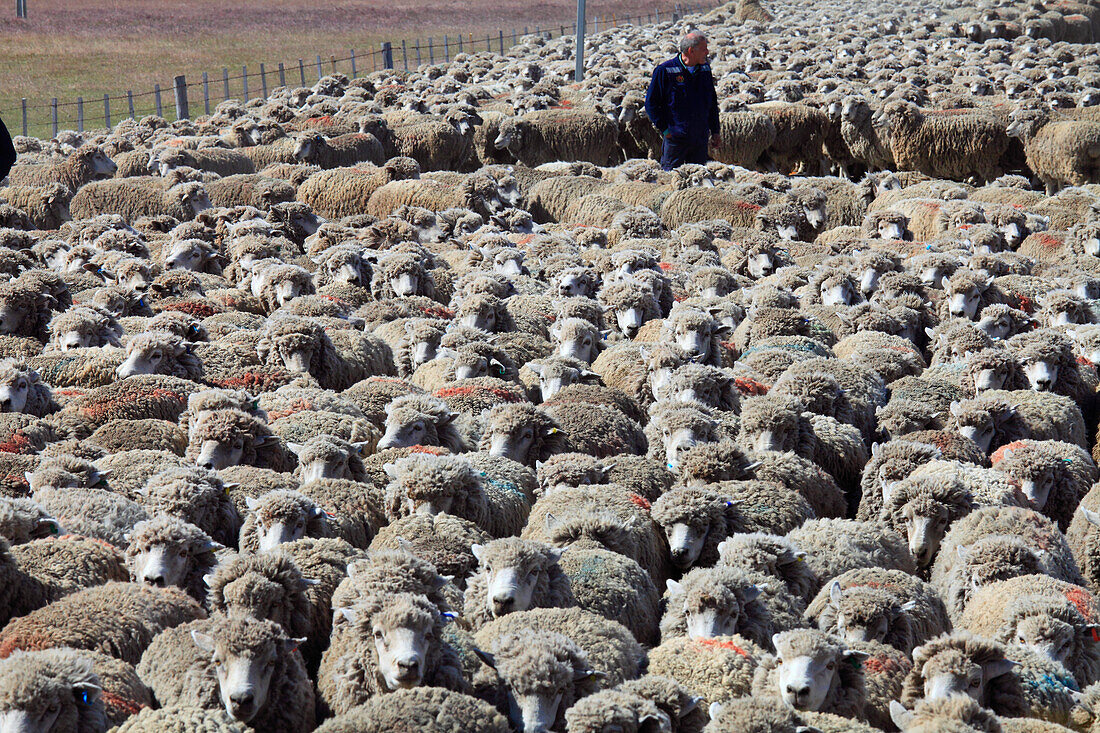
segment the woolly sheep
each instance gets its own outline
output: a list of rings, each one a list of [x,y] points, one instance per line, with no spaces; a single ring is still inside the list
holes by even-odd
[[[203,577],[211,571],[217,563],[214,551],[220,547],[198,528],[173,518],[159,516],[153,519],[138,523],[129,534],[129,544],[126,551],[127,565],[132,579],[137,582],[156,587],[179,586],[200,602],[205,599],[206,593]]]
[[[848,570],[864,567],[877,567],[900,570],[911,573],[915,570],[915,561],[905,542],[891,532],[874,523],[840,519],[819,519],[808,521],[798,528],[788,533],[787,538],[799,550],[807,553],[805,561],[822,582],[835,577]]]
[[[187,704],[210,709],[222,708],[230,717],[254,730],[267,728],[305,732],[315,727],[313,689],[297,649],[302,640],[290,638],[276,623],[248,618],[234,619],[214,617],[190,623],[162,632],[144,653],[137,670],[162,705]]]
[[[558,563],[564,551],[538,542],[514,538],[504,538],[482,545],[473,545],[471,550],[478,561],[477,572],[467,581],[463,618],[476,630],[494,618],[535,607],[568,607],[574,603],[568,580]]]
[[[205,413],[196,423],[190,435],[186,457],[201,467],[211,470],[218,470],[237,465],[253,465],[284,471],[293,468],[294,460],[283,444],[264,423],[252,416],[238,410],[226,409]]]

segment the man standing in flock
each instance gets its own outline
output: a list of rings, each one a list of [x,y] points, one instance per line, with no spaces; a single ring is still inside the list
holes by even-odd
[[[652,75],[645,102],[646,111],[651,122],[663,136],[662,169],[669,170],[685,163],[705,164],[708,159],[708,138],[711,145],[719,145],[720,127],[715,83],[708,60],[707,38],[700,31],[692,31],[685,35],[679,43],[679,55],[658,65]]]

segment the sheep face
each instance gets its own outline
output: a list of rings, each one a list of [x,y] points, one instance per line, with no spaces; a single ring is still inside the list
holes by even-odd
[[[977,314],[982,294],[985,289],[975,284],[950,292],[947,296],[949,311],[952,316],[974,320]]]
[[[489,612],[497,618],[509,613],[530,610],[538,583],[545,573],[541,558],[537,558],[521,553],[500,553],[503,557],[491,557],[485,546],[475,544],[470,548],[484,570],[486,578],[486,601]],[[549,560],[551,564],[559,560],[564,550],[552,547],[549,551]]]
[[[125,379],[132,376],[139,375],[164,373],[166,365],[171,361],[186,352],[187,346],[181,342],[165,342],[155,341],[146,344],[132,341],[129,346],[126,360],[114,371],[119,379]]]
[[[219,470],[240,464],[244,451],[246,437],[239,435],[225,441],[208,439],[202,441],[200,449],[195,461],[198,466],[211,470]]]
[[[983,316],[978,322],[978,327],[989,336],[995,340],[1005,339],[1012,335],[1013,323],[1011,317],[1005,313],[999,313],[995,315],[988,315],[983,310]]]
[[[1007,660],[995,661],[983,666],[973,661],[958,650],[951,649],[940,653],[925,663],[922,672],[924,679],[924,699],[933,699],[944,698],[954,694],[967,695],[980,703],[983,701],[986,685],[998,676],[1006,673],[1016,664]]]
[[[681,322],[677,324],[673,335],[676,345],[692,357],[703,357],[710,352],[712,337],[714,330],[711,324],[703,323],[697,324]]]
[[[590,365],[599,354],[599,346],[600,334],[591,324],[575,322],[571,318],[557,323],[551,328],[550,335],[556,344],[555,354],[561,357],[576,359]]]
[[[757,252],[749,256],[746,263],[747,268],[750,276],[755,279],[760,279],[768,276],[775,270],[775,260],[770,252],[763,252]]]
[[[272,283],[276,303],[281,307],[290,302],[304,293],[304,288],[299,278],[288,273],[288,276],[276,278]]]
[[[838,665],[848,663],[846,656],[855,652],[838,652],[831,648],[821,648],[813,649],[808,653],[798,653],[786,650],[777,643],[778,634],[772,639],[778,651],[777,658],[778,666],[776,675],[778,691],[782,700],[787,706],[796,710],[813,711],[820,709],[840,683],[840,679],[837,670]]]
[[[550,290],[557,293],[559,297],[565,298],[574,297],[595,297],[596,283],[591,271],[586,268],[570,268],[558,274],[552,281]]]
[[[460,324],[472,328],[483,330],[491,333],[495,331],[497,323],[497,316],[496,309],[488,303],[482,303],[475,308],[465,313],[458,319]]]
[[[1019,483],[1019,488],[1036,511],[1042,511],[1048,500],[1051,492],[1057,482],[1060,459],[1045,452],[1025,447],[1019,456],[1016,451],[1009,449],[1004,451],[1003,461],[1008,461],[1015,456],[1016,460],[999,467]]]
[[[0,699],[0,731],[16,733],[46,733],[63,730],[78,730],[85,726],[99,725],[103,730],[109,725],[104,718],[103,704],[99,700],[102,688],[98,685],[89,660],[86,668],[80,676],[86,679],[70,679],[64,674],[59,675],[45,664],[38,674],[26,674],[14,684],[6,684]],[[21,660],[25,664],[35,664],[27,660]]]
[[[136,582],[156,587],[181,586],[190,567],[190,558],[187,552],[188,548],[180,544],[158,543],[144,547],[134,555],[127,557],[127,564],[132,579]]]
[[[25,298],[7,299],[0,305],[0,334],[18,334],[24,322],[32,312],[33,304]],[[46,299],[43,294],[42,299]]]
[[[417,445],[437,445],[439,429],[452,422],[457,417],[457,413],[448,413],[436,416],[405,409],[391,411],[387,405],[386,432],[380,440],[377,449],[405,447]]]
[[[709,525],[700,526],[683,522],[676,522],[664,528],[670,549],[671,557],[674,564],[681,569],[686,569],[692,566],[697,560],[705,544],[710,529]]]
[[[535,441],[535,427],[531,425],[524,425],[520,424],[509,431],[497,429],[492,426],[486,429],[490,431],[489,450],[489,455],[506,457],[521,463],[525,463],[529,452]]]
[[[309,505],[305,502],[294,502],[278,501],[277,505],[267,505],[264,499],[258,500],[248,497],[246,501],[248,509],[256,515],[256,529],[259,551],[266,552],[274,550],[281,544],[293,542],[306,536],[309,522],[324,517],[324,511],[319,507]]]
[[[434,631],[433,617],[421,609],[399,597],[388,610],[376,615],[371,621],[370,631],[378,664],[378,671],[385,685],[389,690],[406,689],[419,686],[422,682]],[[348,609],[340,611],[347,615]]]
[[[1024,373],[1033,391],[1048,392],[1052,390],[1057,381],[1059,373],[1059,364],[1050,361],[1041,359],[1025,361],[1023,368]]]
[[[645,322],[645,315],[641,307],[631,306],[613,310],[613,313],[620,332],[630,338],[634,337]]]
[[[164,269],[183,269],[196,272],[201,271],[210,257],[209,245],[199,240],[180,240],[172,243],[164,256]]]
[[[948,509],[941,504],[924,502],[918,499],[904,505],[901,510],[906,537],[910,550],[919,567],[927,567],[932,561],[946,533],[950,519]]]
[[[5,370],[2,381],[0,381],[0,412],[22,412],[25,408],[32,384],[37,381],[37,375],[33,371],[11,370]]]
[[[414,334],[410,334],[409,338],[413,339],[409,349],[411,363],[413,371],[421,365],[431,361],[436,358],[442,337],[442,333],[437,331],[433,331],[429,334],[424,335]]]
[[[561,365],[544,365],[532,362],[526,366],[539,376],[540,391],[543,401],[550,400],[566,387],[572,384],[581,382],[583,377],[596,377],[595,373],[587,370],[580,370]]]
[[[823,305],[828,306],[839,306],[850,305],[857,299],[851,283],[848,278],[844,278],[837,281],[832,281],[827,283],[823,283],[821,289],[821,300]]]
[[[234,719],[246,723],[257,715],[267,703],[271,681],[280,658],[292,653],[303,640],[269,639],[248,649],[238,649],[201,632],[192,631],[193,642],[203,651],[210,654],[218,684],[220,699],[228,715]]]
[[[973,441],[985,453],[989,454],[996,429],[997,420],[995,416],[984,411],[978,411],[977,413],[963,412],[959,410],[958,403],[952,402],[951,409],[959,434]]]
[[[877,231],[879,238],[891,240],[900,240],[904,239],[905,231],[901,222],[893,220],[884,219],[878,222]]]
[[[830,587],[830,604],[835,612],[835,628],[822,630],[831,631],[850,644],[861,642],[874,641],[885,643],[891,628],[891,612],[898,610],[890,602],[882,603],[886,598],[873,588],[870,593],[861,588],[849,589],[846,593],[835,580]],[[826,618],[822,617],[819,621],[824,622]]]
[[[709,442],[693,424],[688,426],[677,427],[663,426],[661,434],[661,439],[664,447],[666,463],[668,467],[674,470],[678,469],[681,455],[700,443]]]
[[[1000,390],[1008,377],[1008,370],[1006,365],[1002,364],[994,364],[980,369],[974,375],[974,390],[976,394],[987,390]]]
[[[1041,656],[1067,666],[1067,662],[1076,645],[1077,631],[1071,624],[1045,615],[1030,615],[1019,622],[1011,643],[1031,649]]]

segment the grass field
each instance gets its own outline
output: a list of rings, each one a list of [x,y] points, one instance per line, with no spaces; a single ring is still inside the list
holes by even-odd
[[[305,58],[307,83],[316,80],[316,55],[321,54],[326,72],[331,69],[330,56],[347,57],[349,49],[355,48],[360,72],[372,63],[361,55],[378,48],[381,41],[432,37],[441,44],[443,34],[472,33],[484,43],[486,33],[504,29],[509,46],[511,30],[570,24],[576,13],[574,0],[469,0],[461,4],[413,0],[330,0],[322,4],[302,0],[178,0],[27,0],[29,19],[15,19],[14,3],[6,4],[2,27],[4,50],[0,57],[0,114],[15,135],[20,129],[20,98],[27,98],[30,134],[48,134],[49,99],[58,97],[60,128],[75,128],[77,96],[85,98],[85,127],[103,124],[103,94],[110,94],[113,120],[126,115],[125,91],[133,89],[138,115],[154,110],[153,85],[160,83],[165,111],[172,107],[172,77],[183,73],[191,84],[200,80],[203,70],[211,76],[211,97],[223,98],[222,67],[238,78],[245,64],[250,74],[258,72],[260,61],[266,64],[269,88],[278,85],[276,66],[282,60],[298,79],[298,58]],[[670,10],[675,2],[646,3],[641,0],[588,0],[588,17],[607,18]],[[250,96],[259,96],[260,80],[249,78]],[[238,79],[231,82],[231,96],[240,97],[243,83]],[[193,116],[197,94],[201,113],[201,89],[190,91]],[[350,61],[338,63],[338,71],[350,73]]]

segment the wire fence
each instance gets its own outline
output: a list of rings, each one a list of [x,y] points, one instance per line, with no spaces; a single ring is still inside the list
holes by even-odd
[[[546,26],[538,25],[480,34],[471,33],[381,42],[379,47],[368,51],[351,49],[344,53],[273,64],[243,65],[239,71],[224,66],[219,73],[202,72],[201,79],[176,76],[171,83],[157,84],[149,91],[135,91],[64,101],[53,98],[46,103],[29,104],[25,97],[18,101],[19,123],[13,124],[11,108],[5,105],[3,112],[11,133],[46,138],[56,137],[61,130],[84,131],[111,127],[123,119],[156,115],[169,121],[210,114],[219,103],[231,99],[247,100],[268,97],[270,92],[279,87],[309,86],[328,74],[345,73],[351,78],[380,69],[413,70],[425,63],[450,62],[456,54],[486,51],[504,54],[523,37],[533,33],[547,39],[576,34],[577,24],[573,22]],[[645,14],[596,16],[585,24],[585,35],[620,26],[661,22],[662,10],[655,8]],[[677,20],[685,15],[714,7],[717,3],[687,6],[677,3],[663,13],[665,20]]]

